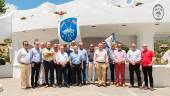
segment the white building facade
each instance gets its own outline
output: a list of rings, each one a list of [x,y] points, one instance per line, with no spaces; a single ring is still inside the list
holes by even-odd
[[[12,45],[13,53],[14,77],[18,77],[18,65],[14,58],[16,57],[17,50],[22,47],[22,40],[29,40],[32,45],[35,38],[45,42],[48,41],[54,41],[58,39],[57,33],[57,29],[60,18],[59,15],[53,13],[57,11],[63,11],[67,13],[62,18],[73,17],[78,17],[80,21],[80,30],[82,39],[85,44],[93,43],[96,44],[100,41],[107,37],[114,32],[116,35],[116,40],[128,46],[129,46],[131,42],[136,42],[139,49],[143,43],[148,44],[149,48],[154,49],[154,39],[160,36],[165,37],[170,36],[170,5],[170,0],[96,0],[74,0],[63,4],[57,5],[47,2],[38,7],[33,9],[23,10],[17,10],[13,13],[12,26]],[[142,5],[136,6],[137,2],[143,3]],[[158,70],[156,66],[155,70]]]

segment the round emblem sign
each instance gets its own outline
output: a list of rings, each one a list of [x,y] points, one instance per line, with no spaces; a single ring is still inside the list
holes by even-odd
[[[153,9],[153,17],[157,20],[162,20],[164,16],[164,9],[162,5],[158,4],[156,4]]]
[[[71,42],[77,38],[77,20],[74,18],[71,18],[67,19],[61,22],[60,31],[61,39],[66,42]]]

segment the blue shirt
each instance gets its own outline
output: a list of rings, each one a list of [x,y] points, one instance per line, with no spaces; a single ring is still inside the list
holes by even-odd
[[[34,62],[42,62],[42,51],[41,50],[36,48],[32,48],[30,51],[31,61]]]
[[[72,64],[77,64],[75,65],[82,63],[82,56],[78,51],[78,54],[77,54],[74,52],[73,51],[70,55],[70,59]]]
[[[134,51],[130,49],[127,54],[127,58],[129,62],[133,62],[133,61],[137,62],[141,61],[141,51],[137,49]]]
[[[88,64],[89,63],[88,60],[89,62],[88,58],[88,54],[86,49],[80,49],[78,50],[79,52],[82,56],[82,60],[86,62]]]
[[[109,63],[113,63],[114,61],[115,56],[114,51],[116,49],[108,49],[107,54],[108,52],[109,59]]]

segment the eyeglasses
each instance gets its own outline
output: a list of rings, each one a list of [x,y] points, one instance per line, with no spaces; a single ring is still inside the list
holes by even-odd
[[[28,44],[23,44],[26,45],[30,45]]]

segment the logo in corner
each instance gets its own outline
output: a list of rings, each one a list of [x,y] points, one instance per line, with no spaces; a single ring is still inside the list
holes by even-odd
[[[153,16],[155,20],[162,20],[164,16],[164,9],[162,5],[160,4],[156,4],[153,8]]]

